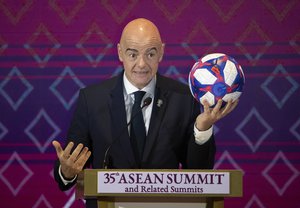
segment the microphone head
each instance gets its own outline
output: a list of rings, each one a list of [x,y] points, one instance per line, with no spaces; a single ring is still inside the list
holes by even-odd
[[[151,104],[152,100],[152,98],[151,97],[147,97],[147,99],[146,97],[143,103],[143,106],[141,107],[145,107]]]

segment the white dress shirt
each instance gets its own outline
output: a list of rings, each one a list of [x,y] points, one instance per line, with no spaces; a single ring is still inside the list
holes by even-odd
[[[149,106],[146,106],[146,107],[142,109],[144,120],[146,132],[147,135],[148,133],[150,123],[151,113],[152,113],[154,96],[155,91],[156,77],[154,77],[147,86],[140,90],[146,92],[142,100],[141,105],[147,97],[151,97],[152,101]],[[130,122],[131,116],[132,107],[134,103],[134,92],[139,91],[139,89],[130,83],[124,73],[123,79],[124,87],[123,93],[124,95],[125,106],[127,118],[127,123]]]

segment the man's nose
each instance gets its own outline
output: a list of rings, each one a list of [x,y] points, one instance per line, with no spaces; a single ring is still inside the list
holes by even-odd
[[[140,56],[138,60],[138,64],[139,68],[144,68],[146,64],[145,57],[144,56]]]

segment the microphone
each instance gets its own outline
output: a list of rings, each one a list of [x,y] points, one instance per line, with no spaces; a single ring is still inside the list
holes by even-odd
[[[147,97],[143,102],[143,104],[140,109],[141,110],[137,111],[134,115],[131,115],[131,119],[130,120],[122,130],[120,134],[116,137],[108,147],[105,152],[103,162],[103,168],[106,169],[107,169],[107,168],[109,161],[107,160],[108,158],[109,152],[113,144],[120,139],[121,135],[123,134],[126,129],[127,129],[128,132],[128,127],[132,122],[132,121],[142,109],[150,105],[152,101],[152,99],[151,97]]]

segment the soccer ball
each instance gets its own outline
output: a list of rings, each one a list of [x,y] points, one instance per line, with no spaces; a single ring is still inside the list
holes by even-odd
[[[189,74],[188,81],[191,92],[195,99],[202,104],[204,100],[207,100],[211,108],[215,106],[218,100],[222,99],[225,103],[231,100],[235,100],[241,96],[245,79],[243,71],[241,66],[231,57],[225,54],[219,53],[213,53],[205,56],[199,59],[193,66]]]

